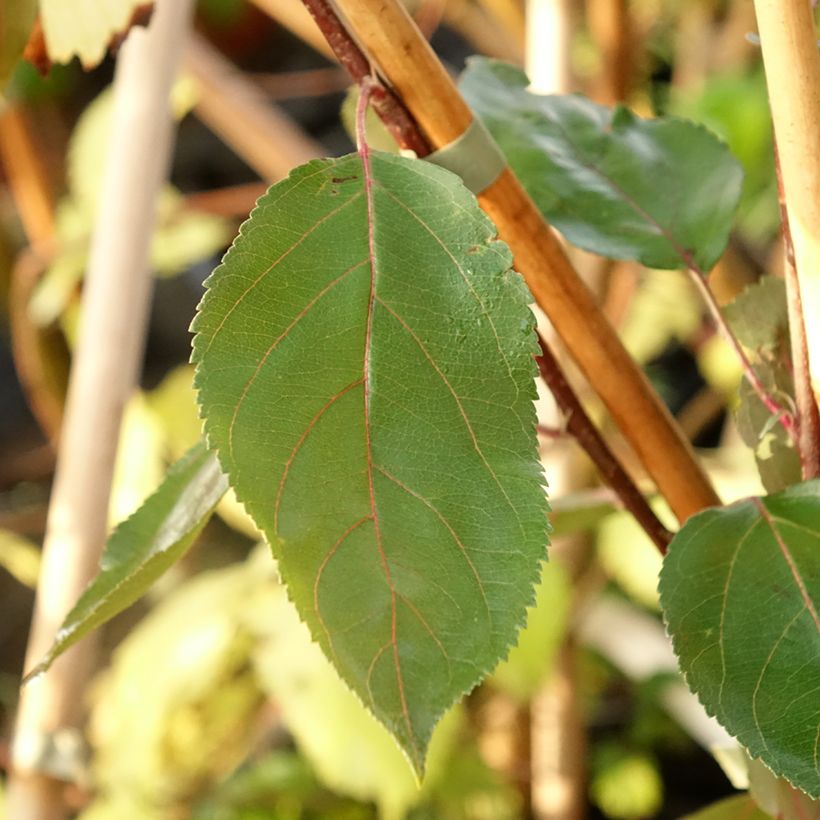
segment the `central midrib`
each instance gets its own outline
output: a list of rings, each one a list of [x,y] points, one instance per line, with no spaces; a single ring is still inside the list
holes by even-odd
[[[367,208],[368,252],[370,263],[370,289],[368,298],[367,321],[363,354],[363,388],[365,447],[371,518],[373,522],[376,542],[382,567],[391,598],[391,644],[402,714],[417,764],[421,762],[407,703],[397,641],[397,594],[383,546],[381,530],[376,504],[374,484],[370,416],[371,387],[370,380],[370,362],[372,351],[372,335],[378,273],[375,234],[374,182],[369,147],[363,139],[358,149],[363,169],[363,181]]]

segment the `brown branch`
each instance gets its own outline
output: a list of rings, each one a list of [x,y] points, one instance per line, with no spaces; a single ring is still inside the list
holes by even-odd
[[[784,276],[786,286],[788,317],[797,417],[797,437],[803,478],[806,480],[820,476],[820,414],[815,395],[812,388],[806,330],[799,278],[797,272],[794,250],[780,165],[779,152],[775,143],[774,150],[776,175],[785,255]]]
[[[369,61],[350,35],[327,0],[302,0],[316,22],[339,61],[357,84],[363,83],[367,77],[372,76],[371,65]],[[414,151],[417,157],[427,156],[432,150],[428,141],[414,119],[392,91],[384,86],[374,86],[371,90],[371,104],[401,148]]]
[[[606,442],[593,424],[571,386],[566,379],[555,357],[543,337],[539,334],[540,355],[537,360],[540,373],[565,417],[567,430],[578,442],[596,466],[605,482],[615,491],[625,507],[634,517],[663,555],[672,536],[659,520],[628,474],[612,452]]]

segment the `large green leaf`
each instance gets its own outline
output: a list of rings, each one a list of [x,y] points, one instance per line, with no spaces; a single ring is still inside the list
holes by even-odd
[[[358,155],[308,163],[268,191],[211,279],[195,323],[196,382],[207,433],[239,497],[273,547],[291,595],[314,636],[346,682],[393,733],[419,772],[433,727],[446,708],[491,670],[509,647],[523,621],[546,548],[546,499],[536,454],[533,321],[522,280],[510,269],[511,255],[458,177],[426,163],[376,152],[366,186],[365,169]]]
[[[220,471],[216,458],[200,442],[171,467],[163,483],[134,514],[117,527],[108,540],[98,574],[66,617],[47,655],[28,675],[33,676],[46,670],[62,652],[92,630],[109,620],[141,597],[152,583],[186,552],[207,522],[216,505],[227,490],[227,481]]]
[[[711,714],[772,770],[815,798],[820,796],[819,740],[820,734],[820,480],[813,480],[761,499],[750,499],[725,508],[708,510],[690,518],[672,542],[661,573],[661,602],[681,667],[689,683]]]
[[[528,79],[521,69],[485,58],[471,58],[461,81],[462,92],[498,142],[509,162],[546,217],[574,244],[605,256],[637,260],[650,267],[669,268],[688,266],[691,259],[705,271],[713,266],[725,248],[742,185],[742,170],[725,145],[703,127],[674,117],[645,121],[623,107],[605,108],[578,95],[542,96],[527,92]]]
[[[745,794],[725,799],[693,814],[688,815],[682,820],[769,820],[769,815],[759,809],[753,799]]]

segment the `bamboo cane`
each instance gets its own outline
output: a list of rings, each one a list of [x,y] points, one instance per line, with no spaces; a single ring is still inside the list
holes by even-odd
[[[806,323],[809,369],[815,395],[820,391],[820,242],[820,61],[811,7],[809,0],[754,0],[760,34],[789,226],[794,250],[794,259]]]
[[[37,663],[50,645],[63,618],[96,571],[107,530],[108,500],[123,407],[134,388],[146,330],[150,290],[148,253],[153,227],[157,192],[165,176],[171,141],[170,91],[190,17],[193,0],[160,0],[150,29],[132,31],[117,63],[111,135],[84,294],[84,309],[76,355],[71,375],[54,487],[49,508],[41,572],[26,660],[28,669]],[[17,719],[7,806],[8,816],[20,820],[59,820],[69,814],[63,798],[64,780],[75,778],[81,768],[79,730],[83,715],[88,675],[93,665],[94,644],[87,639],[66,652],[46,675],[23,688]]]

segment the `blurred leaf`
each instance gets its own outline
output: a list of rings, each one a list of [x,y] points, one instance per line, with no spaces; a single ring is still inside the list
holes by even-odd
[[[113,95],[110,87],[99,94],[84,110],[72,134],[67,153],[67,175],[68,194],[59,203],[57,209],[57,253],[33,293],[29,307],[33,321],[45,326],[57,320],[82,280],[88,261],[91,237],[105,165],[113,105]],[[212,215],[186,209],[182,195],[172,185],[164,185],[158,196],[156,222],[151,245],[150,259],[154,272],[166,276],[174,275],[203,259],[210,259],[229,243],[230,233],[227,220]],[[172,103],[176,117],[182,117],[195,102],[190,81],[183,79],[174,84]]]
[[[708,709],[749,751],[774,771],[814,797],[820,797],[820,772],[817,768],[817,740],[820,729],[820,689],[808,682],[820,680],[820,483],[819,479],[794,486],[783,492],[692,515],[672,541],[660,575],[661,604],[679,661],[688,683]]]
[[[109,525],[114,526],[133,514],[156,489],[162,481],[165,471],[163,431],[155,415],[151,410],[144,394],[136,392],[127,404],[123,416],[109,502]]]
[[[507,658],[497,667],[492,676],[492,681],[496,686],[523,702],[527,702],[538,690],[551,671],[555,656],[565,633],[572,594],[571,585],[566,571],[559,563],[545,563],[542,567],[541,579],[536,589],[536,603],[528,609],[526,627],[519,633],[518,641]]]
[[[813,801],[805,794],[797,790],[782,778],[777,778],[760,760],[749,760],[750,792],[760,808],[778,820],[820,820],[820,801]]]
[[[170,469],[162,485],[133,515],[117,527],[108,540],[98,574],[66,617],[48,653],[29,675],[33,676],[45,671],[62,652],[90,631],[104,623],[140,598],[152,583],[180,558],[192,544],[207,522],[216,504],[227,489],[227,481],[220,471],[216,458],[200,443]]]
[[[603,569],[633,600],[650,609],[659,610],[657,583],[663,560],[658,550],[632,516],[624,511],[619,511],[604,520],[598,530],[596,543],[599,560]],[[672,528],[674,519],[665,503],[659,499],[652,501],[652,507],[666,525]]]
[[[103,798],[132,803],[153,818],[174,816],[173,805],[201,794],[232,771],[259,740],[260,722],[259,714],[264,698],[250,660],[255,638],[243,627],[245,612],[264,605],[268,597],[280,595],[269,557],[257,554],[243,564],[201,574],[173,591],[131,632],[114,653],[113,662],[95,688],[91,718],[91,738],[95,751],[95,778]]]
[[[674,88],[678,93],[672,101],[674,113],[702,123],[726,141],[730,149],[744,167],[744,185],[738,212],[738,226],[753,242],[764,243],[777,234],[780,222],[773,154],[772,127],[764,72],[759,62],[751,72],[739,73],[735,71],[706,77],[703,85],[698,84],[695,97],[686,89]]]
[[[690,257],[707,273],[724,251],[742,186],[742,170],[726,146],[700,125],[674,118],[642,120],[625,108],[608,109],[577,95],[539,96],[526,91],[529,82],[525,74],[513,66],[483,58],[471,58],[461,81],[461,90],[502,148],[509,162],[546,217],[573,243],[580,247],[608,257],[637,260],[652,268],[677,268],[688,265]]]
[[[766,352],[773,353],[787,345],[789,329],[785,284],[782,279],[768,275],[762,277],[759,281],[746,287],[732,302],[723,309],[724,315],[738,339],[744,347],[758,354]]]
[[[590,784],[590,795],[593,801],[607,817],[622,820],[636,820],[656,815],[663,801],[663,784],[656,764],[649,756],[625,750],[614,744],[606,744],[595,750],[593,757],[593,773]]]
[[[37,0],[4,0],[0,22],[0,95],[1,95],[22,55],[23,50],[28,40],[37,15]]]
[[[291,597],[317,640],[344,679],[397,738],[421,775],[427,743],[440,716],[499,662],[514,641],[525,616],[547,545],[547,504],[536,450],[533,317],[527,305],[529,296],[492,224],[457,176],[430,164],[377,152],[365,168],[359,155],[309,162],[269,189],[210,279],[193,326],[197,389],[206,431],[238,496],[273,548]]]
[[[32,589],[36,588],[38,579],[40,563],[40,552],[36,545],[19,535],[8,530],[0,529],[0,566],[8,572],[22,584]]]
[[[178,459],[202,438],[202,423],[199,418],[193,386],[193,367],[189,365],[181,365],[170,371],[163,379],[158,386],[148,393],[146,397],[149,405],[163,427],[165,440],[172,457]]]
[[[97,65],[104,57],[112,37],[125,32],[133,14],[140,6],[148,5],[145,0],[40,0],[40,13],[49,57],[54,62],[67,63],[75,56],[79,57],[85,69],[90,69]]]
[[[377,802],[382,820],[400,820],[408,808],[422,799],[419,787],[406,758],[387,729],[378,722],[340,678],[311,637],[282,589],[281,595],[269,599],[270,610],[255,612],[256,625],[248,628],[267,639],[255,652],[255,662],[263,685],[280,707],[284,721],[322,782],[335,791],[361,800]],[[454,709],[437,726],[430,744],[425,786],[435,782],[454,743],[462,719],[460,709]]]
[[[598,490],[583,490],[562,495],[551,502],[550,520],[552,527],[552,537],[556,538],[579,532],[589,532],[595,530],[602,520],[618,509],[613,497],[604,495]]]
[[[700,327],[702,314],[702,304],[687,274],[681,271],[652,270],[645,273],[641,278],[640,285],[630,304],[619,333],[628,351],[638,362],[645,363],[660,355],[673,340],[686,344]]]
[[[738,795],[721,801],[693,814],[688,815],[682,820],[769,820],[769,815],[759,809],[754,800],[749,795]]]

